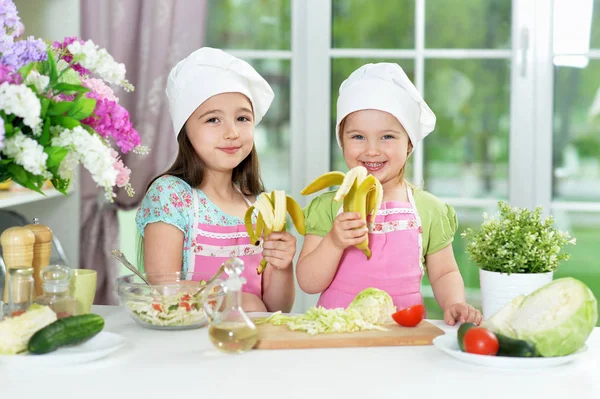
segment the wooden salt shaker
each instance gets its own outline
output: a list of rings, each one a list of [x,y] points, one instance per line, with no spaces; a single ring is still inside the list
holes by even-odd
[[[51,256],[53,232],[48,226],[39,223],[38,219],[34,218],[33,223],[25,226],[27,228],[35,235],[35,239],[32,264],[34,271],[35,298],[43,294],[41,273],[41,270],[49,265]]]
[[[28,268],[32,267],[34,249],[35,237],[34,233],[26,227],[12,227],[5,230],[0,236],[0,244],[2,247],[2,254],[6,267],[6,275],[3,302],[8,303],[8,299],[9,270],[16,268]]]

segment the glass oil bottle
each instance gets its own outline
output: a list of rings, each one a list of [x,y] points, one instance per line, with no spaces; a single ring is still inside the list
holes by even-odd
[[[243,353],[251,350],[257,342],[258,338],[258,334],[256,326],[242,308],[242,287],[246,280],[241,275],[244,268],[244,264],[242,260],[238,258],[233,258],[226,261],[224,266],[224,270],[228,277],[222,284],[226,295],[225,306],[223,311],[215,310],[215,316],[209,327],[208,332],[211,341],[218,350],[228,353]]]

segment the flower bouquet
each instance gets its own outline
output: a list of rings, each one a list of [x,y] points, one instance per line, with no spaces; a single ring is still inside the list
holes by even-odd
[[[121,106],[111,86],[133,92],[134,88],[125,78],[126,70],[124,65],[115,61],[106,50],[100,48],[90,40],[84,41],[74,37],[66,38],[61,42],[48,43],[33,37],[21,38],[24,29],[12,0],[0,0],[0,183],[9,179],[27,188],[42,193],[43,184],[49,180],[56,190],[64,194],[68,191],[76,167],[81,164],[88,170],[97,185],[104,188],[107,200],[111,202],[115,196],[114,187],[124,188],[131,197],[135,193],[129,182],[130,171],[123,163],[119,155],[132,151],[137,154],[147,154],[149,149],[141,145],[140,136],[133,126],[128,111]]]

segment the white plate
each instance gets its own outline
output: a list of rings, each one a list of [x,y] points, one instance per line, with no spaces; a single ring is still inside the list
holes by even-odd
[[[524,358],[500,356],[493,356],[473,354],[462,352],[459,347],[456,333],[448,333],[438,336],[433,341],[433,345],[449,355],[462,361],[473,364],[493,367],[519,369],[535,369],[552,367],[568,363],[580,357],[587,350],[587,346],[585,346],[573,354],[565,356],[555,357],[542,357]]]
[[[68,347],[62,347],[52,352],[41,355],[24,354],[14,355],[0,355],[0,364],[31,366],[62,365],[69,365],[83,363],[102,358],[121,348],[125,344],[126,340],[123,336],[110,332],[102,331],[88,341],[76,346]]]

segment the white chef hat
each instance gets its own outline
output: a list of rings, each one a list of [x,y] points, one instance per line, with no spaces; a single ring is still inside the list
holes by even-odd
[[[180,61],[169,73],[166,91],[173,127],[177,136],[191,114],[205,101],[212,96],[223,93],[236,92],[244,94],[250,101],[253,106],[255,125],[259,123],[269,108],[274,98],[274,92],[266,80],[248,63],[221,50],[208,47],[203,47],[193,52],[187,57]]]
[[[436,116],[424,101],[416,88],[401,67],[394,63],[378,63],[376,64],[365,64],[353,72],[340,86],[337,107],[336,137],[339,146],[341,147],[339,128],[341,122],[347,115],[360,110],[373,109],[387,112],[396,117],[405,129],[414,147],[435,128]]]

